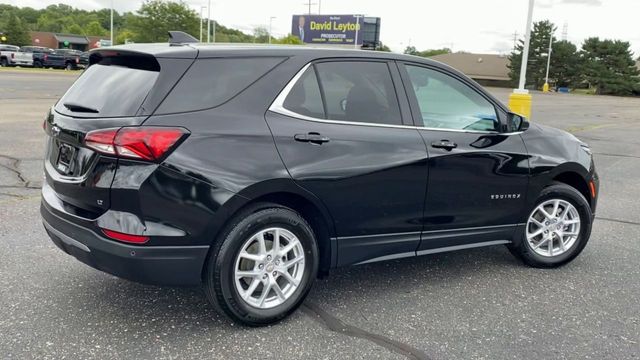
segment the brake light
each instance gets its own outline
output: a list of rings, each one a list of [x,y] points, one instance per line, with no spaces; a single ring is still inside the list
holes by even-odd
[[[47,61],[48,57],[48,54],[44,54],[44,58],[43,56],[44,61]]]
[[[15,57],[15,53],[11,53],[11,58],[14,59]]]
[[[145,243],[150,240],[148,236],[128,234],[106,229],[102,229],[102,232],[108,237],[120,241],[129,243],[140,244]]]
[[[160,127],[125,127],[117,129],[108,129],[92,131],[86,134],[84,141],[85,146],[101,153],[122,157],[136,159],[151,161],[158,161],[167,155],[173,149],[175,145],[189,134],[187,130],[182,128]]]
[[[76,63],[79,63],[79,57],[76,57],[75,60]]]

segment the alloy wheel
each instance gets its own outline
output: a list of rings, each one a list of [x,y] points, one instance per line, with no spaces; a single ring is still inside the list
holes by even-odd
[[[532,212],[528,220],[526,227],[526,236],[528,244],[535,253],[541,256],[548,257],[558,256],[567,252],[575,244],[580,232],[580,227],[581,223],[579,214],[577,210],[570,202],[560,199],[552,199],[539,204]]]
[[[234,284],[239,295],[248,305],[261,309],[267,309],[275,307],[283,303],[292,296],[300,284],[304,275],[305,265],[305,254],[301,241],[291,232],[283,228],[273,227],[258,232],[246,240],[236,258],[234,268]]]

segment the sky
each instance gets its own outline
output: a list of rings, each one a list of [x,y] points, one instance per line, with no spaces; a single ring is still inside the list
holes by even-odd
[[[508,53],[513,47],[515,33],[521,38],[525,32],[528,0],[374,0],[212,0],[212,18],[228,27],[234,27],[250,34],[256,26],[268,26],[270,17],[274,17],[272,28],[274,36],[283,36],[291,31],[291,15],[309,13],[305,1],[312,1],[312,13],[333,14],[363,14],[367,16],[381,17],[381,41],[395,51],[401,52],[408,45],[414,46],[419,50],[448,47],[454,50],[481,53]],[[533,17],[534,21],[549,19],[558,26],[556,37],[562,40],[565,23],[567,39],[579,46],[585,38],[593,36],[630,41],[636,57],[640,56],[640,33],[637,26],[640,4],[639,0],[536,0]],[[0,3],[41,8],[53,4],[62,3],[89,10],[109,7],[112,1],[117,11],[136,11],[143,0],[0,0]],[[208,0],[184,0],[199,14],[202,6],[207,6]]]

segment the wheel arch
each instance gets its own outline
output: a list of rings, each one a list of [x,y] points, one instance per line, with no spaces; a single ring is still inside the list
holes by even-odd
[[[563,183],[572,187],[579,191],[585,198],[590,205],[591,205],[593,199],[592,198],[587,180],[582,176],[576,172],[571,171],[567,171],[559,174],[555,176],[552,180],[555,182]]]
[[[220,217],[212,222],[210,229],[212,244],[216,241],[220,241],[220,236],[233,218],[257,204],[264,203],[271,203],[292,209],[300,214],[311,226],[316,236],[320,259],[319,270],[319,275],[323,276],[327,274],[330,268],[334,267],[336,259],[335,229],[333,219],[324,205],[317,197],[299,186],[292,179],[277,179],[261,182],[244,189],[226,202],[221,209]],[[203,268],[203,276],[207,266],[206,261]],[[211,246],[210,251],[215,247]]]

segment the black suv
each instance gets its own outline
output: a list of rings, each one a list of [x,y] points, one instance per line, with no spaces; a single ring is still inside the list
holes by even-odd
[[[598,179],[589,147],[568,133],[528,122],[508,109],[476,83],[448,66],[423,58],[381,52],[283,47],[134,44],[91,51],[90,66],[49,112],[44,125],[48,140],[41,210],[45,228],[57,246],[92,267],[131,280],[154,284],[203,285],[210,301],[229,317],[249,325],[267,324],[283,318],[300,306],[315,278],[336,267],[492,245],[503,244],[530,266],[553,267],[568,263],[582,251],[589,238],[597,201]]]

